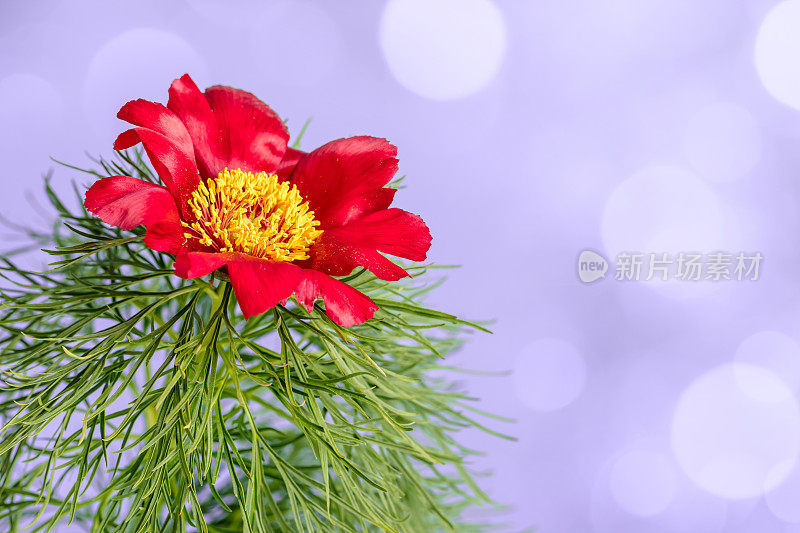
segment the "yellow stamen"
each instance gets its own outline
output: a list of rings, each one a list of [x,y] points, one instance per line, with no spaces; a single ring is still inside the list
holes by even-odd
[[[308,259],[308,249],[323,232],[317,228],[319,223],[295,187],[286,182],[280,182],[276,175],[263,172],[255,173],[225,169],[216,177],[201,183],[188,201],[188,205],[195,218],[194,222],[182,224],[186,229],[185,236],[219,252],[239,252],[276,261],[291,261]]]

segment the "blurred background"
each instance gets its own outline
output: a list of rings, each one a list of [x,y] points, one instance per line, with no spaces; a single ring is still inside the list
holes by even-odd
[[[86,167],[85,153],[110,155],[113,138],[126,127],[114,115],[124,102],[138,97],[165,102],[170,81],[188,71],[201,87],[219,83],[251,90],[288,120],[293,135],[313,117],[302,146],[308,150],[334,138],[363,134],[386,137],[399,147],[401,174],[408,176],[395,204],[424,216],[435,237],[430,257],[437,263],[462,265],[429,299],[431,306],[471,319],[494,319],[493,335],[478,335],[450,362],[465,369],[505,373],[498,377],[456,376],[485,409],[516,418],[518,423],[493,426],[520,439],[515,444],[470,431],[464,443],[487,452],[475,467],[494,474],[482,482],[491,496],[510,507],[499,517],[486,508],[474,514],[503,523],[502,531],[581,532],[800,532],[800,271],[800,217],[800,0],[476,0],[210,1],[139,2],[4,0],[0,6],[0,213],[14,221],[46,226],[48,222],[34,206],[41,201],[41,175],[54,165],[48,156]],[[676,256],[682,252],[762,254],[758,279],[670,281],[614,279],[620,252]],[[607,258],[607,276],[586,284],[578,277],[578,255],[588,248]],[[88,185],[85,175],[55,167],[54,185],[66,193],[73,179]]]

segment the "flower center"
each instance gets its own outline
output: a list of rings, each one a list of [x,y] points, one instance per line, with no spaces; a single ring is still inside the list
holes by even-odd
[[[239,252],[276,261],[291,261],[308,259],[307,250],[323,232],[315,227],[320,224],[296,188],[286,182],[281,182],[275,174],[245,172],[239,169],[232,170],[224,169],[217,177],[201,182],[188,201],[188,205],[197,220],[191,223],[183,222],[186,237],[221,252]]]

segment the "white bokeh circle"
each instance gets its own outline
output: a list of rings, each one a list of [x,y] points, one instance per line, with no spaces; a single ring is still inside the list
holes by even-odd
[[[505,55],[507,43],[506,28],[502,14],[492,0],[389,0],[384,9],[380,23],[379,38],[383,53],[392,74],[406,88],[423,97],[439,100],[448,100],[466,97],[483,89],[497,76]]]
[[[173,33],[154,28],[135,28],[122,33],[105,44],[96,52],[89,65],[84,84],[84,109],[98,140],[110,147],[115,137],[126,126],[116,118],[116,113],[127,101],[139,98],[162,102],[166,101],[168,88],[172,80],[188,72],[202,89],[207,77],[206,63],[188,42]]]
[[[4,102],[0,109],[0,123],[6,131],[13,134],[5,135],[0,146],[0,150],[5,166],[9,166],[9,160],[15,158],[28,159],[28,164],[36,157],[53,153],[55,147],[50,143],[61,134],[60,128],[64,116],[63,101],[57,90],[50,82],[39,76],[27,73],[14,73],[0,79],[0,102]]]
[[[715,368],[697,378],[682,394],[673,413],[671,429],[671,441],[674,454],[684,472],[696,485],[713,494],[728,499],[745,499],[755,497],[778,486],[787,476],[795,464],[800,450],[800,408],[783,381],[771,372],[760,367],[741,363],[728,363]],[[763,393],[753,394],[754,389]]]
[[[291,86],[309,87],[319,83],[334,70],[341,59],[341,38],[339,26],[324,9],[311,3],[282,1],[269,4],[260,16],[260,23],[255,24],[250,34],[250,49],[254,54],[254,69],[263,69],[265,77],[272,78],[279,72],[279,82]],[[290,53],[280,54],[270,54],[265,59],[264,52],[275,42],[289,43]],[[303,35],[313,35],[313,38],[302,38]]]
[[[710,494],[694,485],[682,475],[675,461],[663,447],[664,443],[659,436],[654,439],[640,435],[635,442],[610,458],[599,468],[591,490],[590,512],[591,528],[582,527],[579,531],[590,530],[595,533],[646,532],[695,533],[718,533],[725,527],[730,502]]]
[[[800,55],[800,0],[787,0],[776,5],[768,12],[761,25],[756,39],[754,59],[759,78],[766,89],[777,101],[794,108],[800,110],[800,63],[797,59]]]
[[[714,249],[719,245],[724,229],[722,208],[716,194],[701,180],[691,173],[678,167],[668,166],[655,166],[643,169],[618,185],[608,198],[604,208],[601,231],[605,250],[612,254],[624,251],[651,252],[705,251]]]
[[[783,382],[794,393],[800,392],[800,345],[795,339],[779,331],[763,330],[755,333],[744,340],[737,349],[735,356],[737,362],[758,366],[769,370]],[[766,391],[771,398],[775,392]],[[762,392],[761,396],[767,399]],[[774,399],[781,400],[780,396]]]
[[[699,177],[714,182],[728,182],[743,178],[751,172],[760,159],[762,146],[762,137],[759,125],[755,117],[746,109],[736,104],[725,102],[718,102],[705,107],[699,111],[689,120],[684,137],[684,151],[689,163]]]
[[[632,450],[619,457],[612,465],[609,479],[610,491],[615,502],[624,510],[632,515],[645,517],[657,515],[667,509],[675,497],[677,486],[677,478],[676,471],[669,458],[663,454],[647,450]]]
[[[513,376],[514,387],[516,395],[525,406],[538,412],[550,412],[564,408],[579,397],[585,386],[587,371],[586,364],[582,355],[573,345],[561,339],[543,338],[534,341],[525,346],[517,355]]]
[[[34,221],[38,213],[24,197],[33,190],[38,192],[41,185],[39,180],[42,170],[52,166],[49,156],[60,156],[60,151],[65,149],[64,142],[66,128],[64,102],[57,89],[46,79],[30,73],[14,73],[0,78],[0,123],[4,132],[0,146],[0,160],[4,166],[3,193],[9,200],[3,205],[2,214],[4,219],[25,225],[38,225],[40,220]],[[3,231],[3,244],[6,249],[16,246],[22,233]],[[47,269],[43,263],[34,267]]]
[[[609,196],[605,204],[601,224],[601,234],[605,250],[613,263],[619,253],[641,254],[641,270],[638,281],[666,296],[680,299],[701,296],[715,291],[721,284],[702,281],[676,279],[678,258],[681,253],[713,253],[719,251],[735,252],[727,232],[725,210],[717,195],[705,182],[689,171],[676,166],[654,166],[644,168],[618,185]],[[651,280],[648,266],[652,260],[650,254],[655,254],[656,259],[663,259],[666,253],[669,266],[666,281],[661,281],[662,275],[656,272]]]
[[[250,25],[255,25],[259,20],[258,16],[264,9],[267,4],[262,0],[227,0],[223,3],[218,0],[186,0],[189,6],[205,18],[213,23],[236,27],[244,27]]]
[[[779,483],[771,490],[765,493],[764,498],[766,504],[769,509],[776,517],[785,522],[792,523],[800,523],[800,494],[800,469],[795,468],[787,478]]]

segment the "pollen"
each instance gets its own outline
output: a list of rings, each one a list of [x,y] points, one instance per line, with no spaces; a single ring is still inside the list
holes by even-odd
[[[195,220],[189,223],[183,222],[186,238],[219,252],[238,252],[275,261],[291,261],[309,259],[308,249],[323,232],[317,228],[318,222],[295,186],[280,181],[275,174],[246,172],[239,169],[231,170],[225,169],[216,177],[202,182],[187,201]]]

